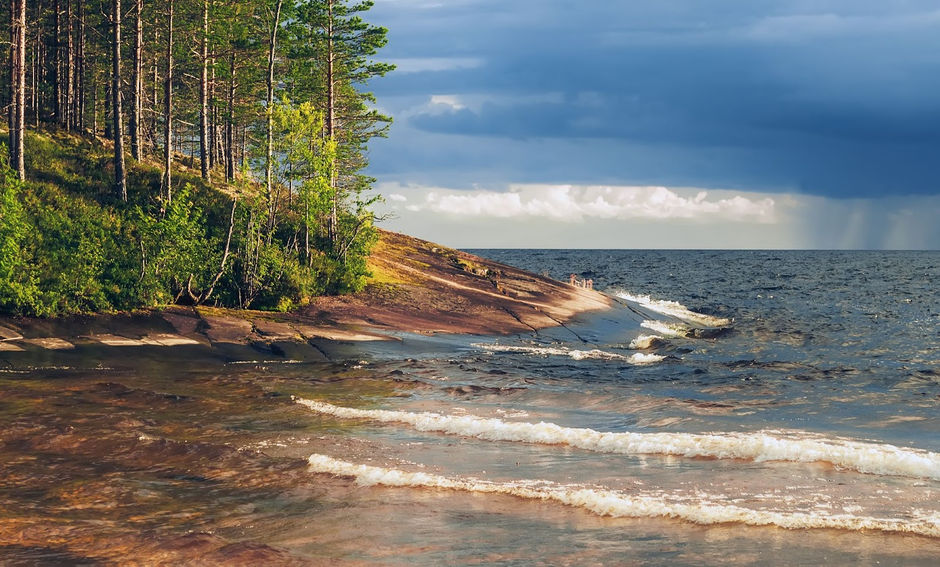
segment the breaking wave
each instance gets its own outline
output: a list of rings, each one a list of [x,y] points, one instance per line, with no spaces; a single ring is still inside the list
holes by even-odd
[[[664,336],[672,338],[679,337],[688,337],[691,332],[691,328],[685,325],[677,323],[673,323],[655,320],[646,320],[641,323],[641,327],[649,329]]]
[[[652,311],[678,318],[685,321],[709,327],[729,327],[732,323],[732,319],[717,317],[692,311],[685,306],[675,301],[659,300],[653,299],[649,296],[635,295],[625,291],[619,291],[614,294],[615,296],[638,304]]]
[[[570,349],[566,347],[541,347],[514,345],[486,344],[476,344],[472,346],[493,352],[519,353],[543,356],[556,356],[569,357],[575,360],[593,359],[626,362],[632,364],[648,364],[662,361],[665,357],[659,355],[644,353],[635,353],[629,356],[597,349],[585,350]]]
[[[666,342],[662,336],[656,335],[639,335],[629,343],[628,348],[634,350],[645,350]]]
[[[606,489],[559,485],[548,481],[492,482],[468,477],[452,477],[351,463],[315,453],[308,458],[309,470],[315,473],[330,474],[354,478],[359,485],[443,489],[492,494],[502,494],[531,500],[550,501],[587,510],[602,516],[640,518],[672,518],[704,525],[735,522],[755,526],[774,526],[790,529],[813,529],[871,530],[908,533],[931,537],[940,537],[940,525],[935,515],[907,520],[838,514],[775,511],[750,509],[717,501],[705,495],[686,496],[657,493],[634,494]]]
[[[753,433],[658,433],[602,432],[586,428],[570,428],[551,423],[508,422],[497,418],[486,418],[470,415],[447,415],[430,412],[409,412],[386,410],[366,410],[337,406],[324,402],[295,398],[296,402],[318,413],[346,419],[366,419],[387,423],[407,424],[420,431],[452,434],[492,441],[505,441],[552,445],[565,445],[593,452],[630,455],[652,454],[723,459],[739,459],[756,461],[825,462],[841,468],[868,474],[902,476],[940,480],[940,454],[918,449],[816,436],[803,432],[760,431]]]

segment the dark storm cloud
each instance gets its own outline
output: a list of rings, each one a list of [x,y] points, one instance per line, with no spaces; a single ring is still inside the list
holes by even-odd
[[[419,147],[421,134],[433,135],[438,147],[452,137],[451,175],[474,140],[491,148],[509,147],[525,140],[587,140],[589,146],[615,148],[605,154],[635,154],[613,163],[597,159],[565,160],[551,169],[565,182],[646,181],[692,185],[749,186],[755,189],[787,187],[837,197],[940,193],[940,168],[932,166],[940,147],[940,10],[935,2],[832,0],[607,2],[458,0],[379,0],[372,18],[390,28],[389,59],[474,58],[479,64],[456,69],[393,74],[374,85],[380,98],[452,94],[477,104],[433,106],[404,113],[405,131]],[[525,171],[516,152],[492,150],[489,171],[513,172],[512,182],[534,180],[545,172]],[[410,161],[396,167],[424,168],[419,153],[411,152]],[[563,151],[564,143],[547,144],[541,150]],[[708,156],[707,167],[691,156]],[[662,171],[661,162],[672,164],[668,173]]]

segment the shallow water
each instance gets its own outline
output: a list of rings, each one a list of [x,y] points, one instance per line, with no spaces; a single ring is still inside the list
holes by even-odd
[[[264,355],[237,359],[194,349],[118,348],[4,356],[0,361],[0,561],[12,564],[187,563],[247,564],[569,564],[835,564],[934,565],[940,553],[940,301],[938,253],[797,252],[484,251],[485,256],[564,279],[573,271],[621,299],[617,311],[585,318],[569,328],[516,337],[405,338],[401,343],[368,346],[333,363],[297,364]]]

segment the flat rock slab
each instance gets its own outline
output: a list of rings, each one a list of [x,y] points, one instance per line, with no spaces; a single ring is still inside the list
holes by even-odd
[[[300,334],[308,340],[316,338],[339,341],[351,341],[355,342],[366,341],[382,341],[393,340],[393,338],[385,335],[368,333],[331,326],[294,325]]]
[[[16,330],[6,326],[0,325],[0,341],[19,340],[24,337]]]
[[[288,323],[269,320],[259,318],[253,321],[253,327],[256,332],[265,339],[281,341],[288,340],[296,340],[300,338],[297,330]]]
[[[161,312],[162,318],[173,326],[177,333],[187,336],[191,336],[197,334],[203,322],[201,318],[194,314],[190,315],[177,312]]]
[[[147,345],[158,346],[165,346],[194,345],[203,344],[197,340],[179,335],[166,333],[161,333],[144,336],[140,341]]]
[[[95,335],[86,335],[85,338],[110,346],[120,347],[131,346],[143,346],[147,343],[139,339],[135,339],[111,334],[97,334]]]
[[[244,344],[250,341],[251,335],[254,327],[251,321],[235,317],[226,317],[203,314],[202,318],[209,326],[204,332],[213,343],[223,343]]]
[[[74,344],[61,338],[51,337],[41,338],[25,339],[24,342],[38,346],[50,350],[66,350],[75,348]]]

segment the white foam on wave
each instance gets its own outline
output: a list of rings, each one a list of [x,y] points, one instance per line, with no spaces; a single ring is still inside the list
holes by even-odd
[[[324,402],[295,398],[297,402],[318,413],[346,419],[366,419],[387,423],[407,424],[420,431],[452,434],[492,441],[505,441],[552,445],[565,445],[594,452],[631,455],[652,454],[723,459],[739,459],[755,461],[826,462],[841,468],[870,474],[902,476],[940,480],[940,454],[917,449],[817,436],[803,432],[762,431],[751,433],[658,433],[602,432],[587,428],[564,427],[553,423],[508,422],[495,418],[486,418],[470,415],[447,415],[430,412],[408,412],[388,410],[366,410],[337,406]]]
[[[705,525],[733,522],[756,526],[775,526],[790,529],[813,529],[871,530],[908,533],[940,538],[940,527],[935,518],[925,517],[908,520],[859,516],[851,514],[828,514],[821,512],[795,512],[751,509],[721,502],[704,495],[687,496],[658,493],[628,493],[606,489],[560,485],[547,481],[492,482],[469,477],[452,477],[351,463],[315,453],[308,458],[309,470],[316,473],[353,477],[359,485],[443,489],[492,494],[502,494],[526,499],[556,502],[565,505],[585,509],[601,516],[643,518],[672,518]]]
[[[631,341],[627,348],[634,350],[644,350],[652,348],[655,345],[664,342],[665,339],[661,336],[657,335],[639,335]]]
[[[626,291],[615,292],[617,297],[637,303],[650,310],[677,318],[709,327],[726,327],[732,325],[732,320],[700,313],[692,311],[680,303],[673,301],[654,299],[646,295],[638,295],[632,294]]]
[[[646,320],[640,323],[640,326],[649,329],[664,336],[672,338],[679,337],[687,337],[692,329],[687,326],[677,323],[673,323],[655,320]]]
[[[556,356],[569,357],[575,360],[593,359],[626,362],[632,364],[648,364],[662,361],[665,357],[653,354],[637,353],[627,356],[598,349],[583,350],[571,349],[564,347],[544,347],[513,345],[487,344],[476,344],[472,346],[493,352],[521,353],[542,356]]]

